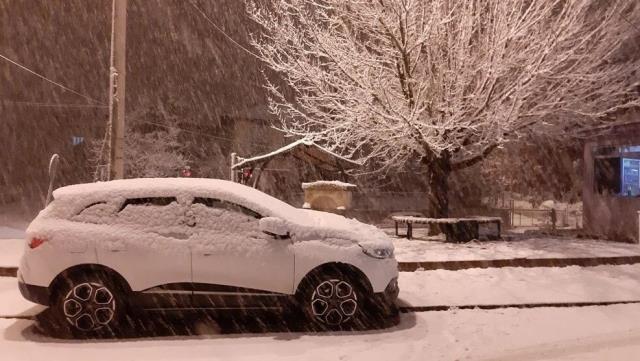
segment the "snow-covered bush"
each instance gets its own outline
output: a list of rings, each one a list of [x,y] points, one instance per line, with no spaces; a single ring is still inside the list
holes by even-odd
[[[135,132],[128,133],[125,139],[125,172],[127,177],[174,177],[178,175],[179,171],[188,165],[188,160],[181,151],[185,146],[178,141],[179,131],[177,128],[166,128],[162,129],[156,129],[147,133]]]
[[[156,177],[175,177],[190,163],[187,156],[189,144],[180,139],[181,131],[174,117],[168,116],[159,117],[139,112],[127,117],[127,130],[125,134],[125,145],[124,154],[125,178]],[[94,140],[90,147],[90,159],[96,170],[94,180],[106,180],[107,173],[106,166],[108,159],[108,136],[106,139]]]

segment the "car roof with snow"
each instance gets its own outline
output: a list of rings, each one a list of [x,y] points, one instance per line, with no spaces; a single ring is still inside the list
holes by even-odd
[[[56,189],[53,193],[54,200],[66,203],[82,204],[86,205],[96,202],[116,199],[173,196],[178,198],[185,197],[209,197],[224,200],[242,205],[265,216],[274,216],[290,218],[299,218],[303,214],[294,207],[256,189],[237,183],[225,180],[204,178],[137,178],[71,185]]]

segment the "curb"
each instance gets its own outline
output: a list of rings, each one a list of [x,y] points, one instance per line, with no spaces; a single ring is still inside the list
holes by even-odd
[[[5,277],[17,277],[17,267],[0,267],[0,276]]]
[[[640,256],[620,256],[616,257],[599,257],[577,258],[541,258],[537,259],[531,258],[502,259],[496,260],[447,261],[435,262],[398,262],[398,270],[404,272],[413,272],[419,270],[459,270],[473,268],[492,268],[515,267],[531,268],[534,267],[560,267],[575,266],[590,267],[602,265],[626,265],[640,263]]]
[[[444,311],[474,309],[491,310],[495,309],[514,308],[522,309],[529,308],[567,308],[578,307],[601,306],[617,305],[622,304],[639,304],[640,300],[629,300],[625,301],[615,301],[593,302],[568,302],[546,303],[511,304],[492,304],[470,305],[449,306],[447,305],[421,306],[400,306],[398,310],[402,313],[428,312],[439,311]]]
[[[640,304],[640,300],[629,300],[625,301],[615,301],[593,302],[568,302],[546,303],[511,304],[491,304],[469,305],[459,305],[453,306],[445,305],[423,306],[402,306],[398,307],[399,313],[407,313],[430,312],[445,311],[466,310],[473,309],[490,310],[512,308],[522,309],[537,308],[570,308],[596,306],[605,306],[627,304]],[[36,316],[12,315],[0,315],[0,319],[13,319],[34,320]]]

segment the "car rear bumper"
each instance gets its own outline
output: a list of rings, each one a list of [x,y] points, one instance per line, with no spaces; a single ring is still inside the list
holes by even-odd
[[[18,282],[19,289],[23,297],[29,301],[43,305],[49,305],[50,301],[50,293],[48,287],[39,286],[27,284],[21,281]]]

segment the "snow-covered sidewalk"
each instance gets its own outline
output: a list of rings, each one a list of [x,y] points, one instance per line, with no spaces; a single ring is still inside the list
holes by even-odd
[[[18,228],[12,224],[10,225],[0,225],[0,268],[7,267],[17,267],[25,245],[25,228]],[[22,225],[18,223],[18,227],[22,227]]]
[[[435,262],[514,259],[591,258],[640,256],[640,245],[599,240],[570,238],[564,237],[521,236],[511,241],[489,241],[461,243],[450,243],[441,241],[416,239],[408,240],[404,238],[393,237],[396,259],[400,262]]]
[[[25,233],[24,229],[20,229],[12,227],[4,226],[0,226],[0,240],[5,239],[24,239],[25,235]]]
[[[25,244],[25,239],[0,239],[0,268],[7,267],[17,267],[19,263],[20,258],[24,250]]]
[[[546,268],[521,268],[507,267],[503,268],[473,269],[453,271],[443,270],[408,272],[401,272],[399,280],[400,291],[400,303],[409,306],[433,306],[526,304],[537,303],[563,303],[606,302],[640,300],[640,265]]]
[[[19,291],[17,278],[13,277],[0,277],[0,317],[13,316],[33,316],[42,311],[46,307],[29,302],[23,298]]]

